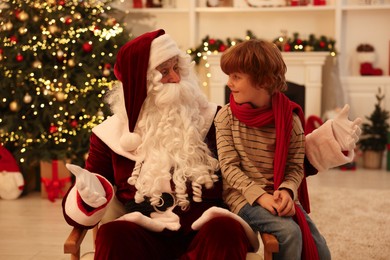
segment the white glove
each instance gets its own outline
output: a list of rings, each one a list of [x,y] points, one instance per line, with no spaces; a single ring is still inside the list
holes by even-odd
[[[348,104],[346,104],[341,111],[337,114],[332,123],[333,133],[343,152],[344,151],[349,151],[354,149],[361,133],[360,125],[362,121],[360,118],[356,118],[353,122],[348,119],[349,110],[350,108]]]
[[[152,220],[161,223],[164,227],[165,228],[173,231],[177,231],[180,227],[180,218],[174,213],[173,212],[173,208],[175,207],[171,207],[164,212],[152,212],[151,215],[150,214]]]
[[[73,174],[75,175],[76,179],[76,187],[83,201],[90,206],[94,208],[98,208],[99,207],[107,202],[106,193],[103,186],[99,180],[96,175],[76,165],[70,164],[66,164],[67,169]]]

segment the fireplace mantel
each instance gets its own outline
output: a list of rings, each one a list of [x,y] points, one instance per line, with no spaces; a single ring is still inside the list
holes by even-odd
[[[305,86],[305,113],[306,117],[310,115],[321,115],[322,72],[322,68],[325,62],[326,57],[329,55],[329,52],[304,52],[300,53],[296,52],[283,52],[282,54],[287,67],[286,80]],[[209,100],[222,106],[225,102],[225,88],[228,78],[226,74],[224,74],[220,68],[220,61],[221,53],[208,55],[207,59],[209,66],[209,71],[210,75],[209,82]]]

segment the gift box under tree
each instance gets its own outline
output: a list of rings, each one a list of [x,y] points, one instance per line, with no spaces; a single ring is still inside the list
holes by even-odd
[[[61,160],[54,160],[50,161],[40,161],[41,187],[41,198],[47,198],[54,203],[55,199],[62,198],[70,187],[72,183],[71,178],[71,174],[65,165],[65,161]]]

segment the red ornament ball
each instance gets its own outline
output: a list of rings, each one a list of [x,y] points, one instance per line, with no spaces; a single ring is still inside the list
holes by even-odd
[[[19,41],[18,40],[16,36],[15,35],[11,35],[13,36],[10,36],[10,41],[15,44]]]
[[[220,52],[224,52],[227,48],[227,46],[223,44],[221,46],[220,44],[218,51]]]
[[[24,58],[23,55],[19,54],[17,54],[16,59],[16,61],[21,62],[25,59]]]
[[[49,128],[49,132],[52,134],[57,132],[58,130],[58,129],[55,125],[51,125]]]
[[[70,126],[73,128],[76,128],[78,125],[78,121],[77,120],[73,120],[70,122]]]
[[[320,45],[321,48],[324,48],[326,44],[325,43],[324,41],[320,41],[319,45]]]
[[[214,39],[209,39],[209,44],[213,45],[214,44],[216,43],[216,40]]]
[[[65,24],[70,25],[72,22],[73,21],[71,17],[67,17],[65,20]]]
[[[291,46],[289,44],[285,44],[284,47],[284,51],[288,52],[291,51]]]
[[[89,42],[85,43],[84,43],[82,47],[84,52],[88,52],[87,53],[92,51],[92,44]]]

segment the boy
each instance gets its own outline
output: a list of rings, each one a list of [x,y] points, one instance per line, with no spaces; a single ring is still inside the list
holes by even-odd
[[[304,116],[301,108],[296,104],[290,101],[282,92],[286,89],[285,74],[287,69],[280,52],[274,44],[260,40],[248,40],[231,48],[222,55],[221,62],[221,68],[229,76],[228,85],[231,91],[230,102],[219,111],[215,119],[218,153],[224,184],[224,198],[230,209],[244,219],[254,230],[274,234],[279,242],[280,250],[274,259],[331,259],[330,253],[325,240],[321,235],[305,210],[309,208],[305,204],[307,196],[304,167],[305,151]]]

